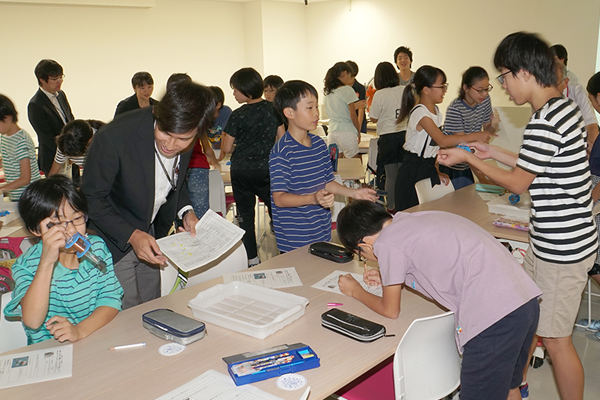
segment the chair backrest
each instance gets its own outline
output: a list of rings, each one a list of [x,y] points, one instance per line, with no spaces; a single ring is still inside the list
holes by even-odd
[[[227,214],[226,200],[225,195],[224,184],[223,180],[221,176],[221,172],[217,169],[211,169],[209,172],[209,208],[214,211],[224,216]]]
[[[438,199],[449,193],[453,192],[455,190],[452,182],[449,182],[447,186],[443,184],[436,185],[432,187],[430,178],[427,178],[420,181],[415,184],[415,188],[420,205],[421,204]]]
[[[369,143],[368,158],[368,165],[371,170],[376,171],[377,169],[377,163],[378,147],[377,145],[378,139],[376,136],[375,138],[371,138]]]
[[[12,297],[12,291],[2,294],[0,302],[0,353],[6,352],[21,347],[27,346],[27,338],[20,318],[15,318],[7,319],[4,313],[4,309]]]
[[[414,320],[402,338],[396,350],[393,367],[395,394],[396,400],[438,400],[453,392],[460,385],[460,371],[461,361],[455,341],[454,313],[448,312],[440,315]]]

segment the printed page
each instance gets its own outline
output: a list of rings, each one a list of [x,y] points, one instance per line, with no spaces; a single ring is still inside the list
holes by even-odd
[[[242,238],[244,231],[209,209],[196,225],[196,236],[193,238],[189,232],[182,232],[156,240],[161,250],[177,267],[186,272],[193,270],[215,260],[225,253]]]
[[[0,356],[0,389],[40,382],[70,377],[72,376],[73,353],[73,344],[63,345],[46,349],[22,353]]]
[[[302,282],[295,268],[291,267],[287,268],[258,271],[251,271],[234,273],[230,273],[223,275],[223,280],[225,284],[235,281],[239,281],[273,289],[298,286],[302,286]]]
[[[227,375],[223,374],[211,369],[191,381],[168,393],[155,400],[179,400],[200,399],[223,400],[281,400],[281,398],[270,394],[250,385],[236,386],[232,379]]]
[[[343,294],[340,290],[338,284],[339,276],[348,274],[348,272],[336,270],[332,273],[315,284],[311,287],[339,294]],[[361,285],[366,291],[373,294],[382,297],[382,289],[381,285],[375,286],[368,286],[363,280],[363,275],[356,273],[350,273]]]

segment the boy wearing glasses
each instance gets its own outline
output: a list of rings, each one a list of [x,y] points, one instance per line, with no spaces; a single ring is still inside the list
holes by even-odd
[[[112,320],[121,309],[122,289],[113,270],[112,256],[103,240],[96,236],[88,236],[91,246],[89,251],[106,263],[106,269],[101,271],[85,257],[79,259],[74,248],[65,249],[66,241],[77,232],[86,235],[87,205],[85,196],[73,182],[63,175],[55,175],[47,179],[37,181],[29,185],[22,195],[18,207],[27,229],[42,240],[20,256],[12,268],[15,287],[11,301],[6,305],[5,312],[8,316],[21,316],[29,345],[53,338],[61,342],[69,341],[73,343],[86,337]]]
[[[583,399],[584,377],[583,368],[570,338],[581,300],[581,294],[587,281],[587,272],[592,268],[598,245],[597,232],[592,218],[591,179],[586,153],[586,134],[583,117],[578,107],[572,100],[562,97],[557,88],[552,55],[546,43],[536,35],[522,32],[517,32],[506,37],[495,51],[494,63],[500,74],[497,78],[516,105],[529,104],[535,110],[524,132],[523,143],[518,155],[501,148],[481,143],[469,144],[475,150],[475,154],[461,149],[439,150],[438,161],[446,166],[464,162],[479,169],[496,183],[517,194],[529,189],[532,201],[530,224],[530,246],[524,262],[524,269],[543,291],[537,334],[541,337],[553,363],[553,372],[561,399]],[[494,159],[513,168],[508,171],[485,163],[483,159]]]

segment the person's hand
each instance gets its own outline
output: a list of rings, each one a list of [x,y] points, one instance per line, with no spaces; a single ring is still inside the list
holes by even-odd
[[[438,173],[439,178],[441,183],[445,185],[446,187],[450,183],[451,179],[450,181],[449,175],[448,175],[444,173]]]
[[[476,142],[471,142],[473,143],[469,143],[470,148],[474,149],[475,150],[474,155],[483,160],[493,158],[492,151],[492,146],[486,143]]]
[[[367,269],[366,262],[365,264],[365,270],[363,274],[363,279],[366,284],[370,286],[376,286],[381,285],[381,277],[379,269]]]
[[[138,229],[136,229],[132,234],[128,241],[131,245],[138,258],[151,264],[162,265],[167,261],[166,257],[162,253],[154,237],[149,234]]]
[[[338,285],[342,293],[348,296],[354,297],[355,292],[363,288],[354,278],[350,273],[345,275],[340,275],[338,281]]]
[[[324,208],[330,208],[333,206],[335,197],[334,194],[330,193],[325,190],[320,190],[314,193],[316,202]]]
[[[366,106],[366,100],[359,100],[355,102],[354,103],[355,109],[365,108]]]
[[[438,163],[447,166],[451,166],[460,163],[465,162],[467,157],[469,153],[463,149],[459,148],[447,148],[445,149],[439,149],[437,155],[437,159]]]
[[[56,339],[61,343],[67,341],[74,343],[81,339],[80,333],[76,325],[71,324],[65,317],[54,315],[56,316],[51,317],[46,324],[46,327],[54,337]]]
[[[58,259],[60,251],[66,244],[67,238],[68,237],[65,226],[61,224],[57,224],[48,229],[47,227],[48,223],[52,222],[50,218],[46,218],[40,222],[40,228],[42,235],[41,237],[42,241],[42,253],[40,259],[40,265],[53,265]]]
[[[212,156],[206,156],[209,163],[209,164],[220,171],[221,169],[218,159]]]
[[[184,232],[185,231],[190,232],[191,236],[194,237],[196,236],[196,231],[195,227],[199,220],[193,211],[192,211],[185,213],[183,220],[182,219],[183,227],[178,228],[179,233],[180,232]]]
[[[378,193],[374,190],[370,188],[361,188],[359,189],[355,189],[352,197],[356,199],[364,200],[368,200],[372,202],[374,202],[378,199],[376,194]]]
[[[361,138],[361,133],[359,132],[357,137],[357,141],[359,145],[360,144],[362,137]]]
[[[499,114],[499,113],[495,108],[494,110],[490,117],[491,127],[494,131],[496,131],[501,121]]]

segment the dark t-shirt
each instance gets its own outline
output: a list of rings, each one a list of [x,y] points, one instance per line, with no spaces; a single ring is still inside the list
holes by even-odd
[[[359,100],[365,100],[366,98],[366,90],[364,86],[356,80],[352,86],[353,90],[355,91],[357,95]],[[360,132],[362,133],[366,133],[367,131],[367,125],[365,113],[364,109],[362,110],[363,118],[363,119]],[[357,109],[357,117],[359,111]]]
[[[224,130],[227,134],[235,138],[235,142],[236,146],[231,157],[231,170],[251,169],[269,169],[268,161],[270,152],[276,140],[277,129],[283,123],[270,102],[264,100],[257,103],[251,104],[246,104],[239,108],[233,111]]]

